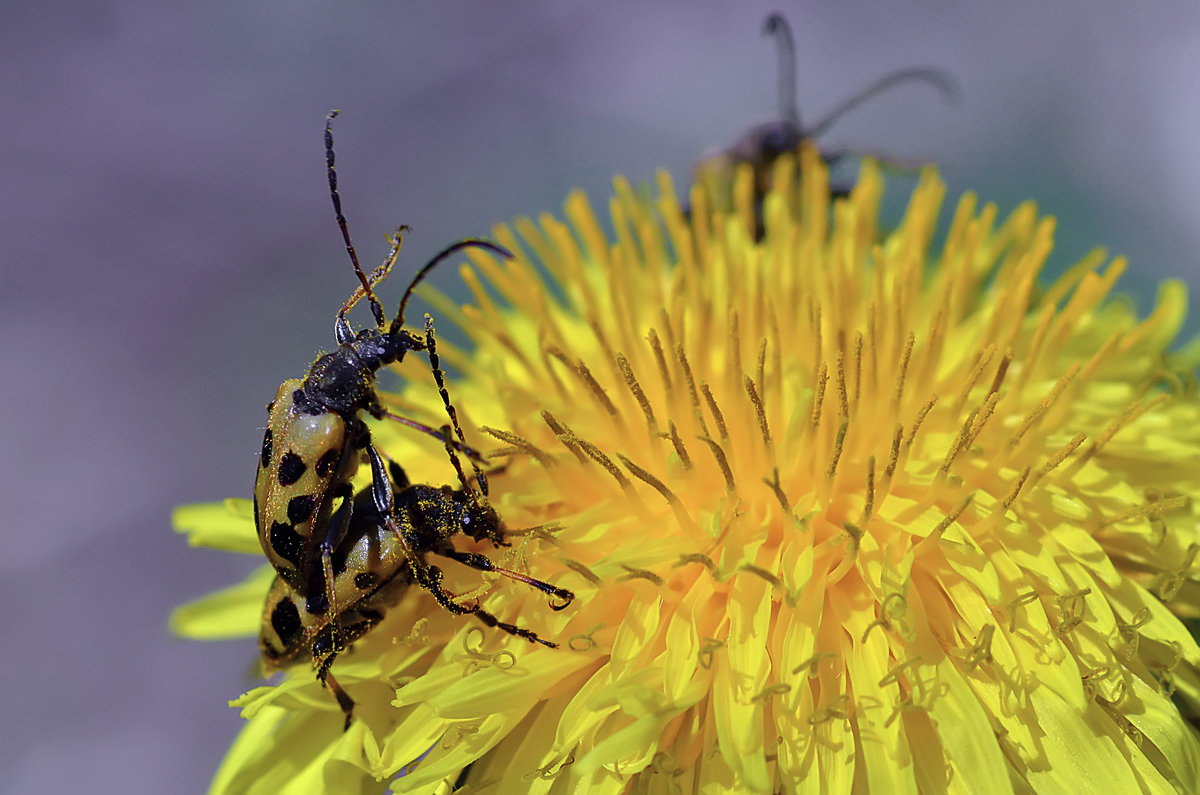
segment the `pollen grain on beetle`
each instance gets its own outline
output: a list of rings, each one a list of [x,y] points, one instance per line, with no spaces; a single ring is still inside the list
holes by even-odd
[[[1177,706],[1200,703],[1200,650],[1182,621],[1200,612],[1196,497],[1200,492],[1200,408],[1193,377],[1200,345],[1171,350],[1185,313],[1185,288],[1171,281],[1146,319],[1110,295],[1126,262],[1094,254],[1052,281],[1041,278],[1055,224],[1025,204],[1005,219],[970,195],[960,200],[936,246],[944,186],[932,169],[924,172],[896,229],[880,229],[881,173],[867,161],[849,199],[830,202],[827,171],[813,148],[776,164],[775,186],[762,205],[762,240],[749,170],[741,171],[734,214],[709,213],[703,191],[692,191],[688,217],[665,175],[653,199],[617,179],[608,233],[580,192],[569,196],[564,220],[547,215],[495,230],[512,261],[471,250],[462,271],[473,298],[465,306],[428,291],[440,324],[458,323],[474,347],[446,351],[463,428],[472,444],[492,443],[491,498],[513,542],[497,559],[573,590],[578,599],[562,612],[545,611],[544,595],[445,566],[449,587],[507,621],[536,612],[538,631],[560,648],[536,648],[440,610],[426,594],[408,595],[339,662],[339,676],[363,715],[344,735],[338,711],[306,669],[236,700],[249,720],[214,781],[214,792],[243,792],[264,781],[316,791],[336,783],[389,779],[395,792],[508,783],[532,792],[1076,791],[1197,791],[1200,745]],[[197,637],[255,628],[267,582],[261,577],[176,613],[177,630]],[[181,509],[176,524],[215,544],[250,549],[254,526],[234,509]],[[445,468],[444,450],[380,423],[372,438],[408,468]],[[436,417],[441,404],[414,360],[408,388],[393,400]]]

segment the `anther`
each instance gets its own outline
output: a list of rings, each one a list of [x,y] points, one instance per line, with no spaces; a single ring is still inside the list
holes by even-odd
[[[677,455],[678,455],[685,470],[692,470],[692,462],[688,454],[681,438],[673,421],[669,421],[669,433],[661,435],[670,439]]]
[[[897,410],[900,405],[908,369],[915,341],[914,333],[910,331],[906,339],[903,353],[901,359],[899,371],[896,383],[896,389],[893,398],[893,411]]]
[[[651,435],[658,434],[656,419],[649,401],[640,386],[627,359],[623,354],[618,352],[614,356],[626,384],[644,414]]]
[[[770,432],[763,402],[754,381],[747,376],[744,383],[748,395],[755,408],[762,440],[769,456],[773,459],[774,455],[773,441]]]
[[[835,440],[831,456],[826,468],[824,475],[827,482],[832,482],[836,473],[838,464],[843,451],[843,447],[848,428],[849,423],[848,419],[843,418],[838,430]]]
[[[682,502],[678,497],[666,484],[650,473],[636,464],[623,454],[616,453],[622,463],[632,474],[658,491],[671,507],[681,528],[686,529],[694,525]]]
[[[828,378],[828,374],[826,365],[822,364],[816,380],[811,417],[811,425],[814,429],[818,427],[820,422],[825,389]]]
[[[698,439],[708,445],[721,471],[725,481],[727,493],[731,495],[736,494],[736,486],[733,474],[727,459],[726,454],[722,446],[716,441],[707,436],[699,436]]]
[[[705,381],[700,381],[700,388],[705,398],[711,413],[717,426],[721,441],[727,444],[730,440],[723,416],[714,398],[708,385]]]

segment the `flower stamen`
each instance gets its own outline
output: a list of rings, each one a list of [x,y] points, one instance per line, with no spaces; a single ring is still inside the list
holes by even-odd
[[[1062,376],[1055,384],[1048,395],[1040,401],[1026,416],[1009,442],[1010,448],[1017,448],[1025,434],[1034,427],[1054,404],[1069,384],[1080,372],[1082,365],[1076,361]]]
[[[1137,519],[1154,519],[1162,514],[1188,506],[1188,500],[1187,496],[1178,496],[1147,503],[1127,510],[1109,519],[1102,523],[1101,529],[1106,529],[1115,525],[1125,523]]]
[[[1188,574],[1200,550],[1200,544],[1190,544],[1181,563],[1173,570],[1164,574],[1163,579],[1158,588],[1159,597],[1164,603],[1173,600],[1188,578]],[[1182,500],[1186,502],[1186,498],[1176,498]]]
[[[813,401],[810,424],[815,431],[819,426],[822,414],[822,409],[826,385],[828,380],[828,374],[826,365],[822,364],[816,380],[813,396]]]
[[[911,448],[917,435],[930,411],[934,408],[938,399],[937,395],[932,395],[918,410],[907,436],[905,442],[904,446],[906,450]]]
[[[1008,603],[1005,607],[1006,612],[1008,612],[1010,619],[1008,631],[1011,634],[1016,632],[1016,626],[1017,608],[1034,603],[1040,600],[1040,594],[1036,591],[1031,591],[1020,595]]]
[[[985,663],[989,664],[994,661],[991,648],[994,634],[996,627],[992,624],[986,624],[981,629],[975,645],[970,650],[966,663],[967,671],[972,671],[977,667]]]
[[[736,495],[737,491],[733,473],[723,448],[720,443],[707,436],[698,436],[697,439],[708,445],[720,469],[725,481],[727,494],[731,496]]]
[[[754,407],[763,444],[770,460],[774,461],[774,443],[770,431],[764,405],[754,381],[746,375],[744,382],[745,389]]]
[[[1084,588],[1075,592],[1056,597],[1061,617],[1060,621],[1055,628],[1056,634],[1065,635],[1071,632],[1083,622],[1086,608],[1085,597],[1092,593],[1091,588]]]
[[[547,469],[556,463],[556,459],[535,444],[512,432],[482,425],[479,430],[501,441],[508,443],[518,450],[531,456]]]
[[[677,455],[679,457],[684,470],[691,470],[693,467],[691,459],[685,448],[682,440],[673,421],[669,421],[669,434],[662,434],[670,439]]]
[[[892,403],[892,413],[897,412],[901,404],[906,377],[912,354],[915,341],[915,337],[914,333],[910,331],[907,335],[900,361],[899,371],[897,377],[895,390]]]
[[[623,353],[617,352],[615,358],[624,381],[641,409],[646,420],[650,435],[654,438],[658,433],[658,427],[652,407],[641,387],[628,360]]]
[[[708,384],[704,381],[700,381],[700,388],[704,396],[717,427],[722,444],[728,444],[730,439],[723,415],[713,396]]]

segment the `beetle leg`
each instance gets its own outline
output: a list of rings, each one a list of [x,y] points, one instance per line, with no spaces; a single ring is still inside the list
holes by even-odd
[[[494,615],[480,609],[476,609],[473,614],[487,626],[498,628],[508,633],[551,648],[557,648],[558,644],[543,639],[531,630],[525,629],[513,624],[499,621]]]
[[[372,493],[375,506],[387,527],[395,536],[419,582],[426,565],[422,558],[415,553],[413,543],[396,521],[394,516],[393,483],[389,477],[381,456],[372,444],[368,444],[366,448],[372,469]]]
[[[319,546],[323,579],[323,588],[326,601],[326,614],[329,618],[330,639],[334,655],[342,649],[338,620],[340,613],[336,600],[335,583],[332,561],[333,552],[346,536],[353,514],[353,500],[351,495],[342,495],[342,501],[332,516],[325,536]],[[308,598],[312,599],[311,592]]]
[[[575,595],[572,591],[554,586],[546,582],[497,566],[486,556],[478,553],[462,552],[452,549],[444,551],[440,550],[435,553],[455,560],[481,571],[494,572],[522,582],[544,593],[565,600],[562,605],[551,605],[554,610],[562,610],[574,600]]]
[[[501,621],[492,614],[482,609],[477,602],[468,608],[453,601],[450,594],[441,587],[443,574],[438,567],[425,564],[418,570],[417,581],[419,585],[429,591],[443,608],[456,615],[473,614],[487,626],[498,628],[513,635],[553,648],[557,648],[557,644],[544,640],[535,633],[513,624]]]
[[[347,493],[333,495],[340,498],[341,502],[330,518],[329,527],[321,544],[322,555],[329,554],[340,545],[347,535],[353,514],[353,498],[347,488]]]
[[[472,606],[463,606],[452,600],[454,595],[444,590],[442,586],[443,574],[439,568],[421,561],[416,564],[416,578],[417,584],[429,591],[434,597],[438,604],[448,611],[456,615],[463,615],[478,612],[478,603]]]
[[[368,443],[365,448],[368,455],[372,472],[372,494],[374,503],[380,515],[386,518],[390,518],[393,510],[393,485],[381,456],[373,444]],[[407,539],[404,540],[407,545]]]
[[[343,731],[348,730],[352,721],[355,704],[354,700],[350,697],[340,685],[332,674],[327,670],[322,680],[336,699],[339,706],[344,714],[344,724]]]
[[[332,673],[330,669],[338,654],[341,650],[334,638],[336,631],[337,621],[330,621],[329,627],[331,639],[330,645],[326,648],[320,641],[320,637],[313,643],[313,657],[314,665],[317,669],[317,679],[331,691],[344,715],[344,731],[348,729],[352,720],[355,702],[340,685]]]
[[[465,455],[473,461],[486,464],[487,460],[480,452],[461,442],[451,439],[447,439],[448,431],[437,429],[401,415],[393,413],[380,407],[378,416],[398,422],[428,435],[444,443],[449,443],[456,451]]]
[[[322,564],[325,581],[326,597],[328,605],[328,615],[333,636],[332,641],[335,653],[342,649],[338,628],[337,620],[340,613],[336,601],[335,583],[332,562],[332,549],[322,546]]]

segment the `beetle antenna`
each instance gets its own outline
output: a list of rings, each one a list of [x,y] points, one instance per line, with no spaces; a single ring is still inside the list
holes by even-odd
[[[326,118],[324,138],[329,187],[337,221],[356,274],[368,299],[376,324],[381,327],[386,323],[381,304],[372,292],[371,285],[361,267],[349,233],[346,219],[343,214],[337,186],[337,178],[335,168],[335,155],[333,145],[332,122],[341,111],[336,109],[330,111]]]
[[[942,69],[927,67],[914,67],[898,70],[883,76],[863,89],[844,100],[813,126],[804,132],[806,138],[814,139],[819,137],[843,115],[865,101],[902,83],[915,82],[927,84],[937,90],[949,104],[957,104],[960,93],[959,85],[948,72]]]
[[[417,271],[402,298],[397,313],[392,322],[389,332],[393,334],[403,325],[405,310],[408,301],[417,285],[443,260],[463,249],[474,247],[487,249],[505,259],[514,259],[513,254],[503,247],[485,240],[475,239],[464,239],[445,248]]]
[[[778,44],[779,66],[779,106],[782,119],[800,129],[800,119],[797,104],[795,78],[796,74],[794,42],[790,26],[781,12],[772,12],[766,19],[762,35],[773,36]]]

